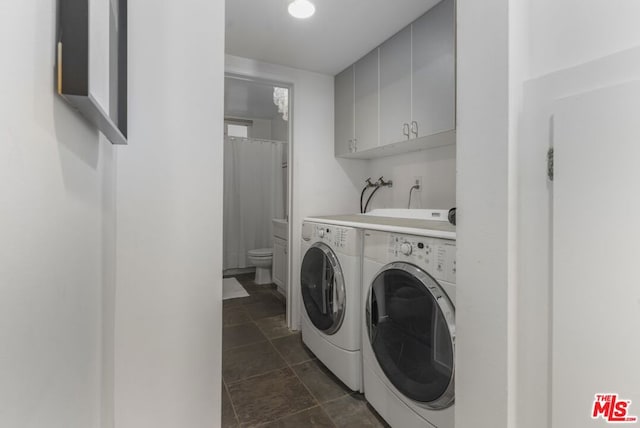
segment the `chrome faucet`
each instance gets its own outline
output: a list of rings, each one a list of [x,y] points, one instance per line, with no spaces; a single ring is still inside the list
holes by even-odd
[[[392,187],[393,185],[393,181],[391,180],[385,181],[383,177],[384,176],[381,176],[376,183],[378,186],[385,187]]]

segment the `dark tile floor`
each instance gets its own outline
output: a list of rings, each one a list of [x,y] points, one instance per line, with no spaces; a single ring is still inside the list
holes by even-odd
[[[249,297],[227,300],[223,304],[223,343],[222,428],[241,427],[297,428],[306,427],[389,427],[366,402],[362,394],[353,393],[332,374],[303,344],[300,333],[288,331],[285,319],[285,302],[273,286],[258,286],[253,281],[253,275],[241,275],[236,277],[249,293]]]

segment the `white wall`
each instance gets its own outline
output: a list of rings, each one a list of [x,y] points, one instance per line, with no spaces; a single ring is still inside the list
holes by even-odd
[[[514,292],[513,274],[514,264],[512,203],[514,198],[510,126],[510,73],[508,60],[509,38],[509,0],[467,1],[459,0],[457,12],[458,25],[457,108],[457,235],[458,263],[456,303],[456,428],[514,427],[516,394],[513,387],[515,348],[512,317]]]
[[[103,278],[102,293],[102,343],[102,408],[101,417],[102,423],[101,428],[111,428],[115,427],[114,414],[114,383],[115,379],[114,364],[115,337],[116,253],[116,222],[117,218],[116,211],[116,183],[117,173],[116,150],[105,138],[101,137],[104,142],[101,146],[101,155],[104,165],[102,187],[102,274]]]
[[[391,188],[385,187],[378,190],[371,200],[369,210],[373,208],[408,208],[409,192],[415,181],[415,177],[422,177],[422,188],[418,191],[414,189],[411,201],[411,208],[446,209],[454,207],[456,203],[456,146],[447,146],[438,148],[391,156],[368,161],[367,176],[362,177],[361,188],[364,184],[364,179],[371,177],[373,182],[381,176],[386,180],[394,180]],[[365,195],[369,195],[369,190]]]
[[[179,2],[129,2],[129,146],[118,149],[117,198],[117,281],[115,331],[115,416],[117,428],[216,427],[220,421],[221,363],[222,212],[223,130],[224,2],[191,0]]]
[[[338,160],[334,157],[333,98],[333,76],[310,72],[227,55],[225,68],[226,72],[291,84],[293,85],[293,113],[290,119],[294,131],[290,149],[293,160],[290,164],[293,168],[293,177],[291,184],[293,199],[293,210],[290,220],[290,247],[291,259],[290,286],[299,283],[301,225],[304,218],[313,215],[348,213],[358,212],[360,185],[365,173],[366,162],[357,160]],[[292,299],[290,318],[296,328],[299,324],[299,298],[295,292]],[[297,292],[297,286],[291,289]]]
[[[618,0],[614,2],[603,0],[568,0],[560,1],[546,0],[534,1],[526,0],[531,21],[530,68],[529,73],[530,77],[540,77],[549,73],[581,64],[636,46],[640,43],[640,33],[638,29],[638,16],[640,16],[640,3],[635,0]]]
[[[111,316],[114,307],[102,296],[113,290],[113,182],[114,170],[112,146],[54,94],[55,0],[4,3],[0,7],[0,47],[5,59],[0,77],[2,92],[0,99],[0,340],[0,404],[0,427],[99,427],[102,419],[108,427],[108,407],[101,417],[101,402],[111,394],[106,380],[104,391],[102,378],[110,376],[110,367],[101,363],[109,360],[108,340],[103,343],[103,319]]]
[[[609,2],[603,1],[579,2],[526,1],[520,6],[527,10],[525,26],[528,30],[519,47],[528,54],[520,84],[524,95],[521,107],[518,156],[519,193],[518,250],[520,262],[518,280],[518,427],[529,428],[551,425],[551,413],[552,405],[561,414],[563,397],[552,397],[551,390],[552,378],[550,362],[554,351],[551,346],[553,288],[551,283],[552,251],[552,187],[547,181],[544,160],[550,144],[552,104],[553,100],[640,77],[640,50],[625,50],[640,43],[640,34],[636,19],[640,14],[640,6],[636,1]],[[590,396],[595,391],[583,391]],[[603,335],[606,328],[603,319]],[[585,367],[585,375],[590,369]]]
[[[547,182],[545,165],[546,151],[552,143],[551,123],[552,103],[556,99],[640,77],[640,48],[628,49],[640,44],[640,33],[635,22],[640,10],[637,2],[577,2],[531,1],[509,2],[497,0],[474,11],[474,2],[458,2],[459,38],[459,82],[458,176],[459,238],[457,374],[456,426],[529,427],[552,426],[552,420],[575,420],[575,415],[564,414],[563,397],[553,397],[551,386],[554,379],[550,362],[555,352],[550,345],[553,328],[552,309],[552,186]],[[507,233],[497,240],[489,232],[499,226]],[[487,218],[469,209],[482,207],[494,216]],[[603,319],[602,332],[593,332],[593,337],[608,336],[607,325]],[[595,391],[575,391],[590,398]],[[508,84],[509,95],[504,97],[504,84]],[[482,315],[481,305],[491,310]],[[588,412],[590,403],[587,398],[584,411]],[[591,369],[585,366],[583,371],[586,377]],[[483,400],[470,401],[475,395]],[[571,311],[560,311],[570,317]]]

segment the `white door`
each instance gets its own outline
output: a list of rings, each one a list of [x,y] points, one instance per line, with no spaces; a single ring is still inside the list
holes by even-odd
[[[616,422],[616,416],[623,417],[622,413],[606,415],[607,400],[598,404],[597,419],[592,419],[595,394],[619,394],[618,400],[631,400],[627,416],[640,416],[640,81],[605,88],[558,100],[554,108],[555,177],[553,184],[552,385],[552,427],[575,427],[606,426],[606,422]]]

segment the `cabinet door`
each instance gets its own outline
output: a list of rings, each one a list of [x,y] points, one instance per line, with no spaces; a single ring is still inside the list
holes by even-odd
[[[455,9],[454,0],[444,0],[412,24],[412,42],[413,58],[412,71],[413,75],[412,100],[412,120],[417,123],[418,137],[454,129],[455,125]],[[417,136],[412,133],[412,138]]]
[[[274,246],[273,256],[273,260],[272,277],[274,283],[280,287],[285,287],[286,281],[286,267],[287,263],[286,248],[287,241],[283,240],[279,238],[274,238],[273,246]]]
[[[380,144],[384,145],[408,139],[403,133],[403,124],[410,124],[411,118],[411,26],[404,29],[380,46]]]
[[[354,130],[354,67],[352,66],[335,76],[334,85],[335,96],[334,100],[335,106],[335,155],[338,156],[352,152],[353,148]]]
[[[356,151],[362,151],[368,149],[377,147],[379,142],[379,111],[378,52],[377,48],[358,61],[355,65],[355,147]]]

